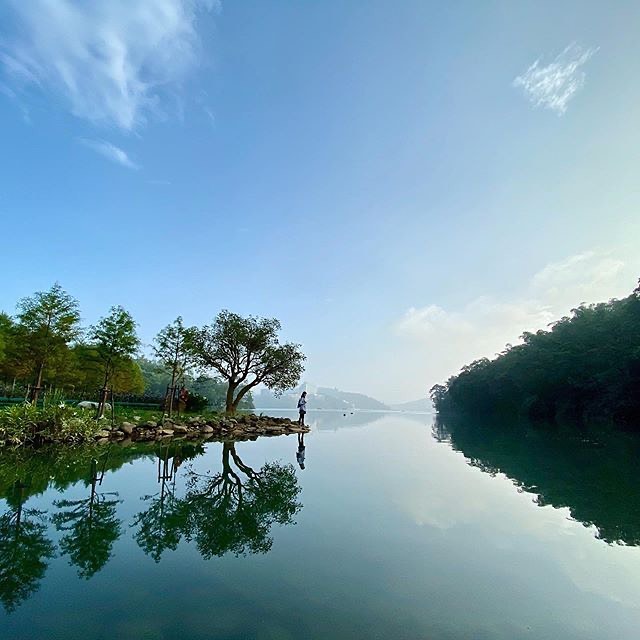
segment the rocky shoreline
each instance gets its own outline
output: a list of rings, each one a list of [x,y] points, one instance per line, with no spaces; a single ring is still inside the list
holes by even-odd
[[[122,440],[143,441],[169,440],[175,438],[199,439],[218,438],[233,440],[254,440],[261,436],[274,436],[309,432],[309,428],[300,426],[289,418],[277,418],[260,415],[251,414],[234,417],[210,418],[194,416],[181,420],[166,418],[161,421],[125,422],[112,428],[103,428],[94,437],[99,444]]]

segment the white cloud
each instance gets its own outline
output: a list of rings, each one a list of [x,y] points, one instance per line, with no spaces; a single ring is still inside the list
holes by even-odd
[[[120,148],[104,140],[92,140],[83,138],[78,140],[86,146],[108,159],[127,168],[136,170],[140,168],[138,165],[131,160],[126,152]]]
[[[198,61],[199,45],[196,23],[201,10],[211,10],[219,6],[215,0],[86,0],[80,3],[69,0],[9,0],[9,6],[19,24],[18,35],[6,36],[0,41],[0,66],[13,89],[24,89],[33,85],[63,97],[73,114],[94,123],[114,125],[124,130],[131,130],[147,121],[149,117],[162,115],[162,99],[168,92],[176,90]]]
[[[547,108],[555,111],[560,115],[565,113],[569,102],[585,82],[585,74],[581,67],[597,52],[597,48],[584,49],[574,43],[570,45],[549,64],[541,67],[541,59],[536,60],[523,74],[515,78],[513,85],[523,90],[526,97],[537,107]]]
[[[628,295],[634,288],[640,268],[640,259],[633,253],[623,259],[601,251],[588,251],[548,265],[535,274],[523,288],[522,294],[512,299],[502,299],[492,296],[481,296],[469,301],[459,309],[446,309],[436,304],[409,308],[394,326],[395,336],[400,339],[398,363],[405,371],[404,376],[414,373],[411,384],[422,390],[422,397],[428,387],[458,372],[463,365],[481,357],[493,357],[503,349],[507,343],[516,344],[524,331],[534,331],[547,328],[549,324],[567,314],[581,303],[591,303]]]

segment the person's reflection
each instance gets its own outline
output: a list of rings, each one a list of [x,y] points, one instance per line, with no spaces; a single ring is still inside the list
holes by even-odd
[[[298,433],[298,448],[296,454],[296,458],[299,465],[302,470],[306,469],[305,468],[305,450],[304,437],[304,433]]]

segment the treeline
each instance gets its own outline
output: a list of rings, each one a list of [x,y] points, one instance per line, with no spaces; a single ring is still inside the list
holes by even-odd
[[[445,385],[435,385],[429,393],[439,414],[460,413],[471,415],[506,415],[546,421],[567,420],[571,421],[600,420],[626,424],[640,430],[640,284],[628,297],[603,303],[580,306],[554,324],[550,330],[522,334],[522,344],[509,346],[493,360],[483,358],[465,366],[459,374],[450,378]]]
[[[186,357],[180,347],[187,331],[179,318],[160,332],[154,341],[153,350],[156,359],[141,357],[139,353],[141,343],[137,333],[137,324],[129,312],[119,306],[114,306],[96,324],[86,328],[81,327],[79,303],[56,283],[49,291],[36,293],[19,301],[14,317],[0,311],[0,397],[23,397],[36,402],[45,392],[57,392],[68,398],[98,400],[101,390],[108,386],[120,400],[163,403],[169,385],[184,385],[189,391],[188,409],[201,410],[206,407],[224,410],[228,384],[216,376],[195,375],[193,358]],[[239,409],[254,408],[250,392],[240,400]]]

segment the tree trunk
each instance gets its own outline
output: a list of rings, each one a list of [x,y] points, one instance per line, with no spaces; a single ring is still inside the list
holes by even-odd
[[[235,414],[236,408],[234,395],[237,387],[237,383],[232,383],[230,380],[226,396],[226,405],[225,412],[227,415],[231,415]]]
[[[32,390],[32,395],[31,402],[35,405],[37,404],[42,378],[44,366],[44,361],[42,361],[39,366],[38,373],[36,381],[36,384]]]
[[[105,370],[105,375],[104,380],[103,387],[100,392],[100,396],[96,418],[99,419],[103,417],[104,413],[108,389],[109,371],[108,366]]]
[[[233,413],[235,414],[241,400],[252,387],[252,385],[251,384],[242,388],[233,401]]]
[[[173,409],[173,402],[175,393],[176,375],[176,366],[175,363],[172,370],[171,385],[170,383],[168,402],[168,413],[170,419],[172,417]]]

